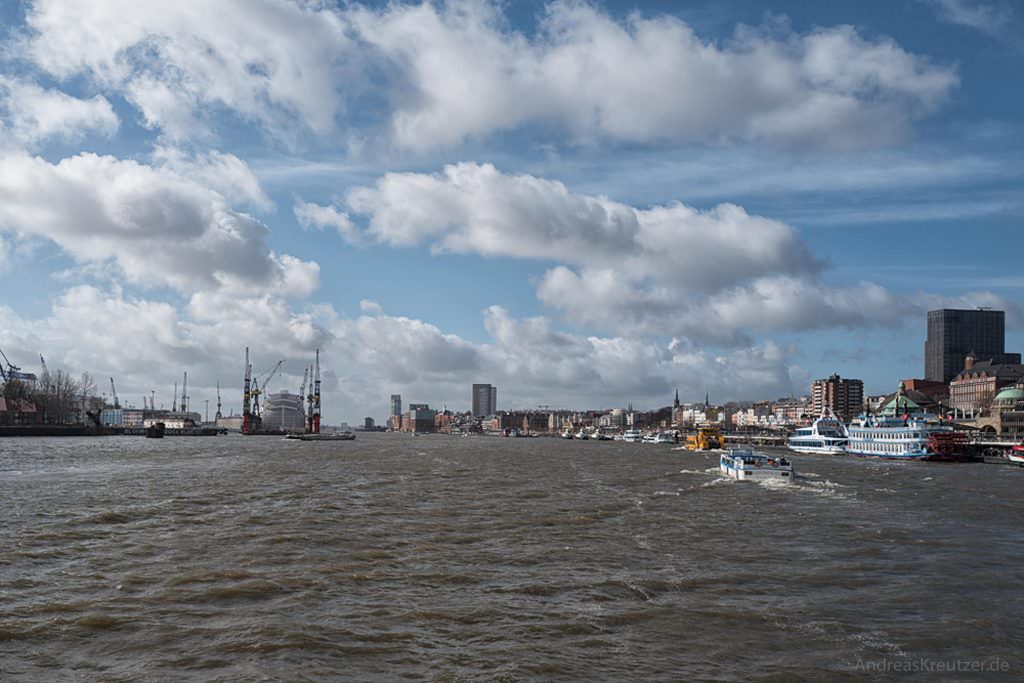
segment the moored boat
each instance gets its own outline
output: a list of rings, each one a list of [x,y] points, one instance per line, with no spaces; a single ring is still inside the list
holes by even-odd
[[[846,427],[843,423],[827,406],[821,416],[814,421],[809,427],[798,428],[789,438],[787,444],[789,449],[799,453],[812,454],[840,454],[845,453],[849,435]]]
[[[858,418],[848,429],[849,437],[846,447],[846,453],[859,456],[901,460],[965,460],[968,456],[968,443],[966,435],[957,431],[950,425],[944,424],[938,416],[925,414],[899,416],[867,415]]]
[[[1024,467],[1024,443],[1013,446],[1007,456],[1008,460],[1021,466]]]
[[[165,422],[155,422],[145,427],[145,438],[163,438],[165,434]]]
[[[792,464],[784,457],[776,457],[748,450],[731,449],[720,456],[720,469],[723,474],[739,481],[757,481],[772,480],[788,482],[794,477],[794,470]]]
[[[295,433],[289,434],[284,438],[305,441],[346,441],[355,440],[356,436],[353,432],[322,432],[320,433]]]
[[[624,432],[622,436],[622,440],[624,441],[636,443],[642,441],[643,435],[641,431],[631,429]]]

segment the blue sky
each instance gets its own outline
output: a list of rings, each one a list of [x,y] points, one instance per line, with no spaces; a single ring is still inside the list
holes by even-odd
[[[664,405],[677,385],[684,399],[751,400],[806,393],[809,379],[834,373],[863,378],[870,393],[923,373],[924,311],[938,306],[993,306],[1007,310],[1009,350],[1024,350],[1020,225],[1023,13],[1011,2],[940,0],[852,3],[778,2],[299,4],[285,0],[203,3],[114,3],[0,2],[0,287],[0,347],[26,368],[43,352],[49,364],[115,378],[128,400],[154,389],[169,402],[172,382],[188,369],[196,406],[221,382],[227,407],[235,407],[244,345],[252,346],[258,368],[286,359],[278,389],[297,389],[305,361],[320,346],[327,371],[325,415],[331,421],[384,415],[388,394],[465,409],[473,381],[498,383],[500,407]]]

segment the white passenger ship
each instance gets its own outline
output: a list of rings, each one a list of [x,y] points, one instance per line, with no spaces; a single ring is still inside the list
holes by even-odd
[[[848,432],[846,427],[843,423],[827,406],[822,414],[811,426],[798,428],[788,440],[789,449],[799,453],[812,454],[827,454],[831,455],[845,453],[848,439]]]
[[[886,404],[878,415],[863,414],[847,427],[848,437],[846,451],[853,455],[904,460],[963,460],[969,458],[969,447],[966,435],[941,420],[939,416],[926,412],[907,395],[902,382],[899,390],[890,402]]]
[[[720,455],[720,469],[723,474],[739,481],[761,481],[766,480],[791,481],[794,475],[793,465],[784,457],[774,457],[748,450],[730,450]]]

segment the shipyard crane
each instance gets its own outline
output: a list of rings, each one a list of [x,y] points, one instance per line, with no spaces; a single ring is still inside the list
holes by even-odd
[[[21,367],[13,365],[1,349],[0,351],[0,357],[2,357],[6,366],[0,364],[0,376],[5,382],[15,379],[29,381],[36,381],[36,376],[32,373],[21,372]]]
[[[272,379],[283,364],[284,360],[282,359],[275,364],[269,372],[265,373],[261,379],[253,378],[252,382],[253,412],[254,415],[262,416],[259,398],[264,392],[269,385],[270,380]]]
[[[187,390],[187,371],[185,371],[183,379],[180,410],[183,414],[188,411],[187,405],[188,397],[186,392]]]
[[[316,349],[314,372],[314,388],[311,405],[310,433],[319,434],[321,417],[320,413],[321,395],[321,384],[319,362],[319,349]]]
[[[113,377],[110,377],[111,392],[114,403],[114,409],[120,409],[119,399],[117,397],[115,385]]]
[[[40,354],[40,359],[43,375],[48,375],[48,369],[44,358],[42,354]]]
[[[216,409],[215,420],[220,420],[222,417],[222,407],[220,389],[220,384],[218,379],[217,384],[217,400]]]
[[[304,367],[304,373],[302,382],[298,391],[298,395],[300,398],[304,398],[304,394],[306,387],[309,371],[309,366]]]
[[[253,396],[252,366],[250,360],[249,347],[245,347],[245,360],[243,390],[243,411],[242,434],[255,434],[259,426],[260,420],[259,416],[253,414],[251,409]]]

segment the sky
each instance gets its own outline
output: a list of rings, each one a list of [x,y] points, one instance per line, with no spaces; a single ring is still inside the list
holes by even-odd
[[[245,346],[250,347],[257,378],[285,361],[267,389],[296,391],[317,347],[321,350],[325,422],[383,420],[392,392],[408,401],[467,410],[474,382],[497,384],[499,408],[664,406],[677,388],[683,401],[761,400],[808,394],[810,380],[835,373],[864,380],[867,393],[891,392],[901,378],[922,377],[926,310],[987,306],[1007,311],[1007,351],[1024,351],[1021,209],[1024,202],[1024,11],[1014,2],[994,0],[892,0],[856,3],[798,1],[349,3],[324,0],[107,0],[101,3],[0,0],[0,349],[25,371],[38,371],[42,354],[50,368],[92,373],[104,392],[113,376],[122,402],[140,406],[144,394],[169,407],[175,382],[188,371],[192,409],[214,411],[219,381],[225,414],[240,411]]]

